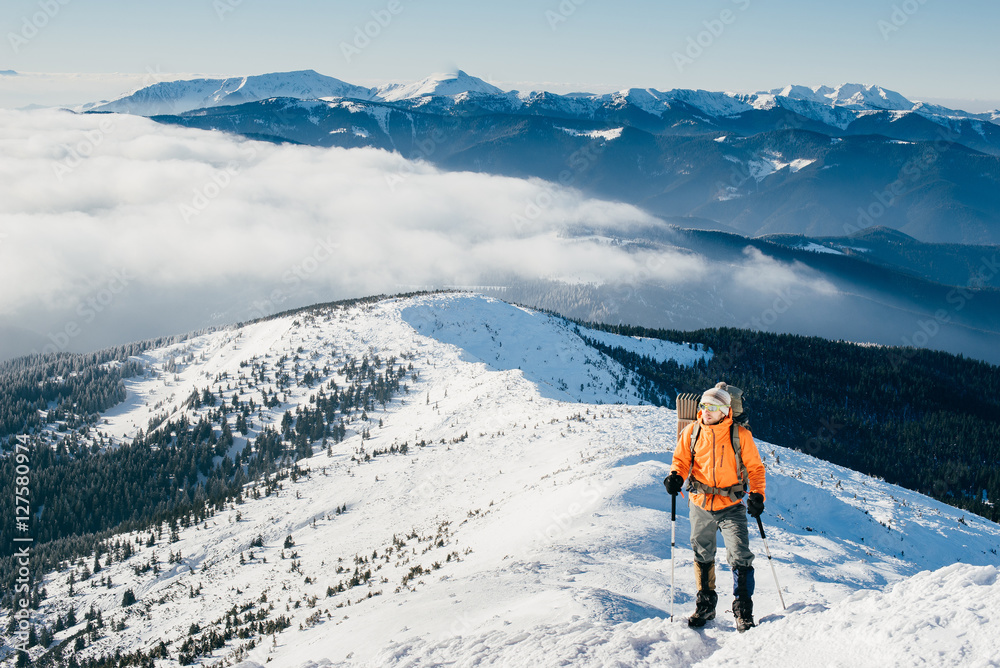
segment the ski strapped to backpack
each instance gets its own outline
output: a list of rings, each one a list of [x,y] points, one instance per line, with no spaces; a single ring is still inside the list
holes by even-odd
[[[733,421],[731,428],[731,441],[739,467],[740,482],[730,487],[716,488],[696,480],[693,476],[696,443],[701,429],[701,424],[697,417],[697,407],[700,395],[690,394],[682,394],[677,396],[678,426],[678,435],[689,424],[694,423],[690,441],[691,463],[688,476],[687,490],[697,493],[724,496],[735,502],[743,498],[749,489],[748,472],[742,459],[739,435],[739,425],[746,426],[746,414],[743,410],[742,401],[742,389],[729,385],[725,389],[731,396],[730,415]]]

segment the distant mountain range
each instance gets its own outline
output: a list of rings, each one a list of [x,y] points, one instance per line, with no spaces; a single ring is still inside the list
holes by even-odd
[[[703,280],[678,284],[639,279],[607,284],[573,284],[498,275],[483,292],[496,297],[549,310],[588,322],[621,323],[682,330],[730,326],[766,331],[780,331],[837,340],[926,347],[1000,364],[997,342],[1000,335],[1000,248],[993,246],[964,246],[923,243],[888,228],[870,228],[849,237],[826,238],[784,235],[750,239],[730,232],[661,226],[616,233],[615,242],[637,251],[688,253],[707,262],[714,272]],[[816,290],[804,285],[769,290],[766,277],[742,270],[749,255],[762,257],[759,268],[771,262],[794,268],[804,280],[823,280],[829,290]],[[595,235],[612,234],[607,230],[594,230]]]
[[[753,93],[737,93],[679,89],[663,92],[650,88],[633,88],[610,94],[598,95],[579,93],[564,95],[535,91],[531,92],[505,91],[463,71],[447,74],[436,74],[411,84],[393,83],[373,88],[358,86],[308,70],[222,79],[201,79],[160,82],[111,100],[85,105],[81,110],[112,111],[149,116],[284,97],[304,99],[341,98],[407,104],[425,110],[460,109],[472,97],[486,109],[497,112],[548,110],[562,115],[600,117],[608,107],[630,105],[661,118],[676,105],[684,105],[697,109],[712,118],[731,117],[754,110],[786,109],[817,122],[846,130],[858,120],[883,112],[895,112],[898,120],[908,114],[918,115],[943,126],[954,126],[956,121],[966,120],[995,123],[1000,119],[1000,110],[984,113],[971,113],[909,100],[900,94],[874,85],[844,84],[836,87],[820,86],[811,88],[797,85]]]
[[[846,84],[834,88],[794,86],[748,94],[687,90],[630,89],[606,95],[504,91],[462,71],[416,82],[365,89],[309,70],[239,78],[161,82],[111,101],[87,105],[80,109],[149,115],[159,122],[231,132],[262,140],[342,147],[376,147],[433,163],[443,168],[540,178],[578,188],[590,195],[632,203],[664,218],[687,217],[688,224],[753,236],[775,234],[844,236],[873,226],[887,226],[930,243],[1000,244],[1000,111],[975,114],[917,102],[877,86]]]
[[[852,257],[939,284],[1000,289],[1000,246],[975,246],[955,244],[926,244],[893,229],[873,226],[848,237],[827,237],[813,238],[797,235],[771,235],[760,237],[763,241],[800,250]]]

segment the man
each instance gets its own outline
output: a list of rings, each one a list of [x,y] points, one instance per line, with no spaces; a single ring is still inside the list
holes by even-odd
[[[698,420],[685,428],[679,436],[672,463],[672,474],[664,481],[669,494],[678,494],[689,475],[691,541],[694,552],[697,592],[695,613],[688,620],[690,627],[701,627],[714,617],[718,597],[715,591],[715,560],[718,530],[722,532],[734,581],[733,610],[738,631],[743,632],[754,626],[752,596],[754,589],[753,554],[750,550],[747,514],[758,518],[764,509],[765,471],[750,431],[737,425],[742,464],[738,461],[732,441],[731,397],[724,382],[703,393],[699,405]],[[690,441],[696,427],[698,432],[695,444]],[[741,500],[748,490],[746,508]]]

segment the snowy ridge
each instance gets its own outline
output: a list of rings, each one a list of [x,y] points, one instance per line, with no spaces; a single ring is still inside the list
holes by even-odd
[[[609,94],[581,94],[561,95],[539,91],[523,92],[503,90],[461,70],[453,73],[434,74],[414,83],[393,83],[374,88],[360,87],[308,70],[221,79],[203,79],[157,83],[112,100],[83,105],[78,111],[110,111],[142,115],[175,114],[202,108],[264,100],[274,97],[288,97],[302,99],[354,99],[382,103],[404,103],[421,110],[448,113],[459,103],[474,101],[476,106],[497,112],[516,113],[530,107],[578,118],[593,119],[600,111],[617,109],[630,105],[658,118],[679,103],[695,109],[712,118],[733,118],[750,111],[783,108],[824,124],[843,129],[866,114],[889,112],[900,115],[917,114],[946,127],[964,120],[998,123],[998,112],[974,114],[909,100],[900,94],[876,85],[844,83],[835,87],[791,85],[766,91],[742,93],[679,89],[664,92],[649,88],[632,88]]]
[[[165,114],[177,114],[196,109],[253,102],[278,97],[288,97],[300,99],[316,99],[330,97],[368,100],[374,98],[374,90],[346,83],[338,79],[321,75],[311,69],[302,71],[273,73],[254,76],[219,79],[202,79],[161,82],[127,93],[112,101],[86,105],[80,111],[106,111],[150,116]]]
[[[758,556],[756,606],[759,628],[738,636],[727,608],[732,598],[723,548],[719,554],[719,618],[699,634],[670,618],[670,504],[661,482],[668,473],[677,420],[673,411],[640,404],[629,372],[587,345],[579,334],[687,365],[707,354],[692,347],[586,331],[562,319],[476,295],[454,294],[388,300],[349,307],[321,308],[214,333],[142,355],[150,373],[129,382],[127,402],[106,414],[102,429],[126,439],[164,409],[196,418],[197,409],[177,407],[191,391],[224,378],[244,400],[261,395],[244,383],[247,360],[295,359],[302,369],[349,356],[396,358],[413,365],[406,392],[350,425],[347,439],[298,462],[304,473],[269,494],[245,494],[246,500],[147,548],[148,531],[120,536],[136,546],[136,555],[101,569],[111,586],[78,580],[74,596],[68,596],[68,571],[45,575],[49,595],[38,614],[50,620],[71,604],[81,613],[94,606],[107,622],[125,624],[81,651],[82,657],[152,648],[164,640],[170,657],[156,664],[173,667],[194,623],[197,639],[231,625],[234,605],[243,626],[250,613],[287,621],[286,628],[257,639],[233,639],[197,659],[203,665],[312,666],[530,665],[534,666],[799,665],[820,650],[858,666],[911,665],[927,658],[934,665],[992,665],[1000,604],[996,549],[1000,548],[1000,527],[919,495],[779,446],[758,443],[769,474],[765,524],[788,610],[782,611],[758,536],[750,542]],[[675,616],[690,614],[694,596],[687,507],[678,502]],[[308,404],[320,387],[291,384],[278,407],[261,412],[260,424],[278,424],[284,411]],[[161,572],[135,573],[157,553]],[[133,589],[139,604],[122,608],[124,589]],[[367,571],[370,575],[338,592],[338,584]],[[57,641],[83,628],[82,624],[58,634]],[[405,442],[409,452],[385,454]]]
[[[468,93],[476,93],[486,95],[502,95],[504,91],[476,77],[470,76],[461,70],[455,73],[435,74],[412,84],[389,84],[378,89],[378,97],[385,101],[397,101],[422,97],[451,96]]]
[[[612,140],[620,137],[624,129],[623,127],[614,128],[602,130],[598,130],[584,131],[556,126],[556,128],[574,137],[584,137],[592,139],[597,139]]]

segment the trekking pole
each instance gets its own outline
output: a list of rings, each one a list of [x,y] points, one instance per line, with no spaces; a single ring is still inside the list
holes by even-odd
[[[674,566],[675,562],[674,558],[675,548],[676,505],[677,494],[670,495],[672,499],[671,508],[671,578],[670,617],[672,622],[674,614],[673,612],[674,600]]]
[[[778,581],[771,554],[769,548],[760,516],[758,515],[756,519],[760,533],[765,545],[766,553],[776,585],[783,610],[787,609],[786,608]]]

